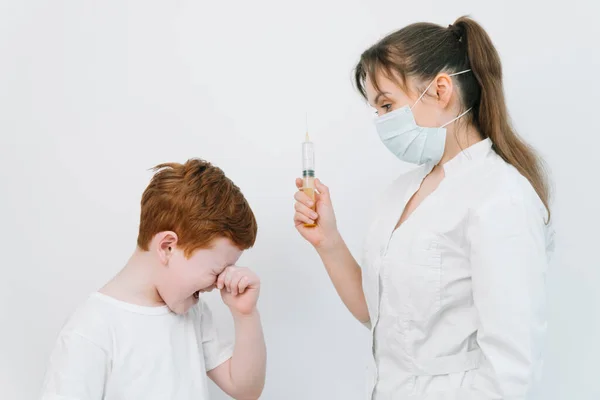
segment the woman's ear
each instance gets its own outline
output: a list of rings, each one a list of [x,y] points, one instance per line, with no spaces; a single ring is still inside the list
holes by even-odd
[[[436,97],[438,103],[442,108],[446,108],[449,104],[454,90],[453,82],[450,76],[446,73],[442,73],[436,77],[434,82],[432,86],[433,91],[429,90]]]

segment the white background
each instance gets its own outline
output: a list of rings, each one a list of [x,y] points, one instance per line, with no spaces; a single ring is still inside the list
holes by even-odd
[[[545,157],[552,171],[556,190],[554,213],[558,239],[557,262],[549,277],[550,323],[543,399],[589,400],[600,398],[598,372],[600,325],[598,179],[600,60],[598,47],[600,7],[593,1],[571,1],[552,7],[548,1],[324,1],[166,1],[0,0],[0,399],[35,400],[56,335],[73,308],[120,269],[135,247],[140,197],[154,164],[202,156],[220,166],[243,190],[259,219],[259,242],[240,261],[258,271],[264,283],[260,304],[268,346],[268,377],[264,400],[361,400],[369,333],[345,311],[313,249],[298,236],[292,224],[294,178],[299,175],[305,111],[317,149],[317,173],[331,188],[341,230],[355,256],[359,254],[371,200],[385,185],[406,168],[381,145],[371,123],[371,112],[352,87],[351,72],[361,52],[382,36],[409,23],[426,19],[446,26],[463,14],[469,14],[485,25],[503,59],[508,102],[516,127]],[[212,294],[210,298],[223,327],[231,324],[228,312]],[[213,399],[226,399],[213,386]]]

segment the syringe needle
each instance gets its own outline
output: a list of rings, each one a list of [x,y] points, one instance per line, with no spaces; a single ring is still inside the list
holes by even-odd
[[[310,141],[308,130],[308,114],[306,111],[305,116],[305,124],[306,130],[305,141],[308,142]]]

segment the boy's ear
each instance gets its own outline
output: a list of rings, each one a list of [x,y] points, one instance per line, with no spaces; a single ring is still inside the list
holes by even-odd
[[[167,231],[158,233],[156,238],[157,242],[157,248],[161,262],[165,265],[167,265],[169,260],[175,249],[178,239],[177,234],[171,231]]]

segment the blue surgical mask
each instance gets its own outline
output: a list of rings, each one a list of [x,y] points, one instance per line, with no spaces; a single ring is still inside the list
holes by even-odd
[[[383,115],[376,118],[375,123],[377,131],[384,145],[397,157],[401,160],[409,163],[421,165],[427,163],[438,164],[443,155],[446,141],[446,131],[445,127],[463,116],[471,110],[470,108],[455,118],[438,128],[422,127],[417,125],[412,110],[415,106],[422,98],[435,80],[434,79],[427,87],[412,107],[405,106]],[[455,76],[468,72],[471,70],[467,70],[448,75]]]

